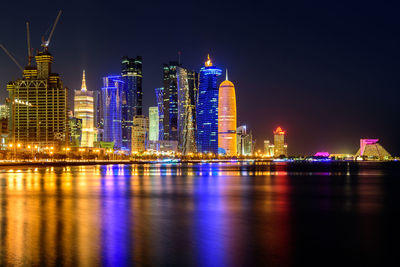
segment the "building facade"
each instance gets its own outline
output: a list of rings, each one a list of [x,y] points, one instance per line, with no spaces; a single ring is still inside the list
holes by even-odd
[[[137,115],[142,115],[142,99],[143,95],[142,86],[142,59],[139,55],[135,58],[130,58],[126,56],[122,58],[122,78],[124,82],[124,86],[122,91],[121,110],[121,124],[122,128],[121,132],[122,138],[122,148],[125,150],[130,150],[131,146],[131,130],[133,123],[133,117]]]
[[[121,76],[108,76],[103,78],[102,97],[102,101],[104,121],[103,140],[105,142],[114,142],[114,147],[117,149],[121,149],[122,145],[121,122],[121,111],[122,105],[121,100],[121,96],[124,83],[121,78]]]
[[[200,73],[198,100],[196,110],[197,116],[196,120],[197,126],[197,148],[198,152],[207,153],[218,153],[218,90],[217,83],[218,77],[222,74],[222,70],[214,66],[208,55],[208,59],[205,63],[205,66],[201,68]]]
[[[237,121],[236,101],[235,88],[232,82],[229,81],[227,76],[226,80],[222,82],[219,88],[218,113],[218,139],[219,153],[231,156],[235,156],[237,153],[237,139],[236,135]]]
[[[287,157],[287,146],[285,143],[285,136],[286,132],[280,127],[276,127],[278,128],[273,132],[274,134],[274,157],[280,157],[284,156]]]
[[[59,75],[52,72],[51,66],[54,58],[46,49],[35,56],[37,66],[28,66],[24,69],[23,78],[12,82],[8,82],[7,89],[9,93],[10,119],[9,123],[11,134],[10,142],[15,143],[30,144],[34,144],[40,147],[49,146],[53,146],[57,149],[68,144],[67,101],[67,91],[63,84]]]
[[[164,138],[164,101],[163,96],[164,88],[163,87],[155,89],[157,106],[158,110],[159,122],[159,133],[158,140],[163,140]]]
[[[246,124],[237,128],[237,153],[241,155],[246,155],[244,156],[252,155],[254,151],[254,145],[255,145],[251,131],[249,131],[248,132]]]
[[[177,72],[177,68],[181,65],[177,62],[169,62],[169,64],[164,64],[163,69],[163,83],[164,87],[163,94],[163,110],[164,108],[163,116],[164,114],[163,123],[163,140],[178,140],[178,95]]]
[[[178,98],[178,149],[182,154],[192,153],[196,153],[196,130],[196,102],[198,90],[198,74],[195,72],[181,67],[177,67],[177,76]]]
[[[131,152],[134,153],[141,153],[145,151],[148,143],[149,123],[149,119],[143,115],[138,115],[133,118],[132,137],[132,145]]]
[[[102,91],[93,91],[94,95],[94,104],[95,112],[94,116],[95,136],[95,141],[98,142],[102,141],[103,139],[104,120],[103,113],[103,112]]]
[[[75,90],[74,105],[74,116],[82,121],[82,134],[80,142],[80,147],[93,147],[95,131],[94,128],[94,102],[93,91],[89,91],[86,86],[85,71],[83,71],[82,85],[81,90]]]
[[[152,141],[158,141],[159,133],[159,122],[158,107],[149,107],[149,140]]]

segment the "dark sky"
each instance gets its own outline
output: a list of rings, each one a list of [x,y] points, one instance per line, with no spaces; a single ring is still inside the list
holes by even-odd
[[[161,1],[115,1],[103,2],[70,1],[66,4],[42,1],[5,1],[0,12],[0,42],[10,50],[22,64],[26,63],[25,21],[30,21],[33,47],[39,48],[41,38],[53,22],[60,8],[63,13],[48,50],[55,56],[54,71],[62,75],[65,86],[71,90],[80,88],[82,69],[86,70],[89,90],[101,89],[103,75],[120,73],[120,59],[123,55],[143,57],[143,71],[144,103],[146,108],[155,104],[154,88],[162,86],[162,63],[177,59],[177,52],[182,51],[181,62],[188,68],[199,70],[209,52],[216,66],[229,69],[229,77],[236,87],[239,122],[247,125],[253,131],[260,149],[264,139],[272,139],[272,131],[279,125],[286,129],[290,154],[307,154],[323,150],[339,153],[356,153],[360,138],[380,138],[383,145],[391,154],[400,155],[400,140],[398,131],[400,72],[400,9],[394,2],[372,1],[259,1]],[[0,95],[3,100],[7,96],[6,83],[21,76],[20,71],[4,53],[0,50]]]

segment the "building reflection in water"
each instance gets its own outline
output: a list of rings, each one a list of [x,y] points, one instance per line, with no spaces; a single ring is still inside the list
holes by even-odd
[[[240,164],[235,162],[222,164],[151,164],[40,168],[11,169],[0,171],[0,209],[1,213],[0,234],[0,265],[130,266],[132,262],[142,265],[183,265],[214,266],[263,264],[268,265],[292,265],[294,226],[293,177],[305,174],[289,174],[285,164]],[[358,208],[360,212],[377,212],[380,208],[379,189],[372,184],[359,184],[355,189],[347,176],[342,189],[346,200],[342,205],[347,209]],[[327,178],[316,187],[320,194],[332,194]],[[328,199],[324,199],[317,205],[328,210],[332,206]],[[361,200],[358,205],[348,200],[356,193]],[[330,173],[320,173],[317,175],[329,177]]]

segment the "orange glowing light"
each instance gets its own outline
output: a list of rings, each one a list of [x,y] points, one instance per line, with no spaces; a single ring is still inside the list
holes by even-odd
[[[206,68],[207,67],[211,67],[212,66],[212,62],[208,53],[207,61],[205,63]]]
[[[284,135],[285,133],[285,132],[279,125],[276,130],[275,129],[274,134],[279,134]]]

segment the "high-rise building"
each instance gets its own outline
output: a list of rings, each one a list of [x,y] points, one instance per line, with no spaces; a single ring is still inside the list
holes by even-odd
[[[254,151],[254,147],[255,141],[254,143],[251,131],[247,131],[247,127],[248,126],[244,125],[237,128],[237,153],[241,155],[252,155]]]
[[[82,85],[81,90],[75,90],[74,105],[74,113],[75,117],[82,120],[82,135],[80,145],[82,147],[93,147],[94,137],[95,132],[94,129],[94,102],[93,91],[89,91],[86,86],[85,71],[83,71]]]
[[[208,59],[205,63],[205,66],[201,68],[200,72],[199,95],[196,109],[197,115],[196,121],[197,123],[197,151],[204,153],[218,153],[218,94],[217,79],[222,74],[222,70],[214,66],[211,61],[208,55]]]
[[[219,89],[218,112],[218,139],[219,153],[234,156],[237,154],[237,144],[236,129],[237,125],[236,102],[235,88],[232,82],[229,81],[226,74],[226,80],[221,83]]]
[[[196,106],[198,87],[198,73],[182,67],[178,62],[171,62],[168,64],[164,64],[163,71],[163,78],[164,88],[162,91],[163,97],[163,101],[162,105],[163,109],[162,116],[163,116],[162,125],[163,138],[159,140],[165,140],[178,141],[178,149],[183,153],[195,152],[196,148],[195,136],[196,122]],[[160,103],[159,98],[161,91],[156,91],[158,103]]]
[[[103,140],[103,136],[104,122],[103,112],[102,93],[101,91],[95,90],[97,91],[93,91],[94,95],[94,105],[95,111],[94,118],[94,122],[96,134],[95,139],[96,142],[99,142]]]
[[[277,127],[277,129],[273,132],[274,134],[274,155],[275,157],[279,157],[283,156],[287,157],[287,146],[285,143],[285,132],[281,127]]]
[[[121,96],[124,83],[121,78],[121,76],[108,76],[103,78],[102,97],[103,114],[104,118],[104,123],[103,142],[114,142],[114,146],[116,149],[120,149],[122,144],[121,128]]]
[[[178,96],[177,73],[177,68],[181,65],[177,62],[171,62],[168,64],[164,64],[163,69],[163,83],[164,87],[163,94],[163,110],[164,108],[163,131],[164,135],[163,140],[178,140]]]
[[[82,133],[82,119],[77,118],[72,116],[71,115],[68,119],[68,123],[70,136],[69,135],[70,140],[69,145],[72,147],[79,147],[81,143]]]
[[[274,155],[274,145],[270,143],[270,140],[264,140],[264,154],[268,157],[273,157]]]
[[[122,78],[124,82],[124,87],[121,95],[122,99],[121,103],[122,105],[121,107],[122,147],[125,150],[130,150],[131,146],[131,130],[133,123],[133,117],[137,115],[142,115],[142,99],[143,95],[142,86],[142,59],[139,55],[135,58],[130,58],[125,55],[122,59]]]
[[[198,88],[198,74],[182,67],[178,67],[176,72],[177,76],[178,98],[178,148],[180,152],[184,154],[196,152],[196,142],[195,138],[196,134],[195,132],[196,126],[196,103]]]
[[[149,119],[143,115],[137,115],[133,118],[132,137],[132,145],[131,152],[134,153],[141,153],[145,151],[147,146],[148,141],[149,127]]]
[[[162,86],[161,88],[157,88],[155,89],[156,95],[156,100],[158,109],[159,123],[159,133],[158,140],[164,140],[164,102],[163,95],[164,89]]]
[[[159,133],[159,122],[158,107],[149,107],[149,140],[152,141],[158,141]]]
[[[37,66],[28,66],[24,69],[23,78],[12,82],[8,83],[7,88],[9,92],[11,118],[9,123],[11,132],[11,142],[16,143],[24,143],[35,144],[40,147],[47,146],[53,146],[59,149],[68,142],[67,113],[67,91],[63,84],[59,75],[51,72],[51,68],[53,61],[53,57],[46,49],[35,56]]]

